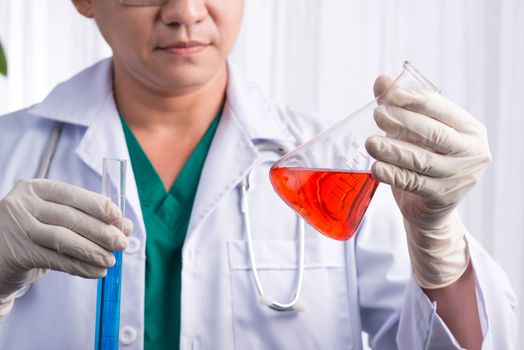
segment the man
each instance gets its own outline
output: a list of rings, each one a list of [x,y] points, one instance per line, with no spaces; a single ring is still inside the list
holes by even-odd
[[[377,161],[373,169],[373,177],[392,186],[395,201],[385,190],[379,190],[356,240],[342,244],[311,234],[306,246],[306,268],[301,299],[306,306],[306,312],[277,313],[258,303],[247,259],[238,185],[260,157],[254,141],[262,139],[287,140],[297,145],[320,131],[317,121],[269,103],[226,62],[241,24],[243,0],[72,0],[80,14],[94,19],[113,52],[113,59],[103,61],[57,87],[42,103],[0,119],[0,196],[0,312],[5,321],[0,327],[0,348],[87,348],[93,345],[96,283],[86,278],[100,278],[114,262],[110,252],[126,249],[124,259],[120,343],[131,348],[159,348],[245,349],[344,348],[359,347],[361,330],[368,332],[374,348],[451,348],[510,347],[514,333],[514,297],[502,272],[465,231],[455,208],[490,160],[485,129],[460,108],[436,94],[420,91],[395,89],[391,101],[375,110],[376,121],[391,137],[370,137],[366,146]],[[278,206],[269,192],[259,190],[250,198],[257,209],[251,219],[258,234],[254,244],[265,287],[275,296],[284,297],[290,293],[286,281],[293,281],[295,226],[287,211]],[[128,219],[124,220],[124,234],[112,227],[123,215],[103,197],[94,193],[100,188],[101,158],[109,156],[131,159],[132,169],[128,178]],[[48,180],[32,180],[55,124],[63,128],[47,176]],[[378,96],[392,83],[389,79],[381,76],[374,86]]]

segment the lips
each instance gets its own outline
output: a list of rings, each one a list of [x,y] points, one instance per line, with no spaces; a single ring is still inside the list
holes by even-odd
[[[182,56],[195,54],[205,49],[209,45],[199,41],[178,41],[168,44],[159,46],[159,49],[163,51],[171,54],[178,55]]]

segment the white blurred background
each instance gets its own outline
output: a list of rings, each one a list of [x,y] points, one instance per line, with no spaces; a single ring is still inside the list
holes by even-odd
[[[488,129],[494,162],[463,204],[461,211],[468,228],[505,269],[520,300],[524,300],[524,205],[524,180],[520,177],[524,172],[524,115],[521,111],[524,94],[524,0],[246,0],[245,20],[233,58],[251,80],[255,81],[271,96],[298,109],[319,111],[329,120],[334,121],[359,107],[372,98],[372,85],[376,76],[383,73],[395,76],[400,72],[403,60],[408,58],[443,89],[443,94],[463,107],[484,123]],[[69,0],[0,0],[0,38],[7,52],[9,71],[8,79],[0,77],[0,115],[40,101],[59,82],[111,53],[97,31],[95,24],[77,14]],[[524,333],[524,326],[521,321],[519,333]],[[524,311],[521,303],[519,315]],[[524,348],[522,338],[519,347]]]

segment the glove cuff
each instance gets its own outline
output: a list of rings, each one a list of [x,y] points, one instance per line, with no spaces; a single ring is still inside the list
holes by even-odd
[[[465,229],[461,222],[459,215],[455,210],[444,224],[437,228],[429,229],[422,229],[405,220],[404,224],[406,228],[409,252],[413,269],[414,278],[422,288],[431,289],[443,288],[449,286],[460,278],[467,268],[470,260],[469,251],[465,237]]]
[[[2,323],[10,312],[14,304],[14,301],[16,297],[16,292],[4,297],[0,298],[0,323]]]

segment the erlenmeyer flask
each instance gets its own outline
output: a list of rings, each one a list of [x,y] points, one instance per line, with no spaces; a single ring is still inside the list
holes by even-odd
[[[365,150],[365,142],[368,136],[385,134],[375,123],[372,110],[379,104],[388,103],[388,95],[397,87],[405,89],[427,89],[440,92],[438,88],[426,78],[409,62],[405,60],[402,72],[390,87],[369,103],[328,129],[287,154],[276,162],[270,170],[270,179],[275,190],[283,200],[312,226],[326,236],[339,240],[345,240],[351,238],[357,230],[377,188],[379,182],[372,178],[370,170],[374,160]]]

